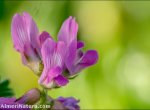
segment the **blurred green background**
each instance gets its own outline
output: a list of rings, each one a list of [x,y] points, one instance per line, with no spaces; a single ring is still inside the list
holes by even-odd
[[[13,49],[13,44],[11,38],[11,22],[12,16],[16,13],[21,13],[25,11],[30,13],[41,31],[46,30],[56,39],[58,32],[63,21],[70,16],[75,16],[79,26],[78,39],[85,41],[85,50],[90,49],[96,49],[99,53],[100,58],[97,64],[93,66],[82,71],[78,77],[70,82],[67,86],[62,88],[50,91],[49,94],[54,97],[63,96],[73,96],[81,100],[80,105],[82,109],[143,109],[150,108],[150,1],[56,1],[6,1],[0,0],[0,75],[2,78],[6,78],[10,79],[11,83],[11,87],[14,91],[17,97],[21,96],[24,92],[34,87],[38,87],[37,78],[30,69],[22,65],[20,54]]]

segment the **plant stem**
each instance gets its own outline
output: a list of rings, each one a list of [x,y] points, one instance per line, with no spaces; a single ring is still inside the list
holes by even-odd
[[[41,104],[46,104],[47,102],[48,94],[48,90],[44,88],[43,89],[41,99]]]

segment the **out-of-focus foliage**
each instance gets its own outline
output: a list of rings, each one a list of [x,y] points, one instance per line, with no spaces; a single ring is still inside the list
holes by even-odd
[[[79,24],[79,28],[78,39],[85,41],[85,49],[96,49],[99,53],[100,59],[96,65],[85,70],[81,72],[79,76],[73,80],[65,87],[50,91],[49,94],[54,97],[63,96],[73,96],[81,100],[81,108],[84,109],[120,109],[124,108],[129,109],[145,109],[150,108],[150,38],[150,1],[23,1],[1,1],[0,2],[0,72],[2,77],[8,77],[11,81],[11,86],[14,90],[17,96],[21,96],[24,92],[33,87],[38,87],[37,78],[28,68],[22,65],[20,56],[13,48],[10,29],[12,16],[16,13],[20,13],[24,11],[28,12],[32,15],[40,30],[41,31],[45,30],[49,32],[57,40],[57,34],[62,23],[67,17],[71,15],[76,17],[76,19]]]
[[[13,96],[13,93],[12,89],[11,89],[8,87],[10,82],[8,81],[10,80],[0,80],[0,97],[8,97]]]

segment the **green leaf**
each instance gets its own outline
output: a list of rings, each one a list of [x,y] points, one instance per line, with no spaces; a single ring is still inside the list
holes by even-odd
[[[13,89],[9,88],[9,82],[10,84],[9,80],[1,80],[0,78],[0,97],[10,97],[14,95],[12,90]]]

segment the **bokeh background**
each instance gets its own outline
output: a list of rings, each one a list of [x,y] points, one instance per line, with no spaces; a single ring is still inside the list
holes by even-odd
[[[143,109],[150,108],[150,1],[56,1],[12,1],[8,1],[0,0],[0,77],[5,79],[6,78],[10,80],[10,87],[13,89],[16,96],[17,97],[21,96],[24,92],[30,89],[35,87],[39,87],[37,82],[38,78],[33,73],[33,72],[26,67],[22,65],[21,59],[19,53],[17,53],[13,47],[11,36],[11,24],[12,16],[16,13],[21,13],[25,11],[31,14],[38,26],[41,31],[45,30],[49,32],[56,40],[57,34],[63,21],[70,16],[75,16],[79,26],[78,39],[85,41],[85,50],[90,49],[94,49],[98,51],[100,58],[97,64],[93,66],[82,71],[78,77],[73,80],[65,87],[55,90],[49,91],[49,95],[53,97],[64,96],[73,96],[80,99],[80,105],[82,109]]]

